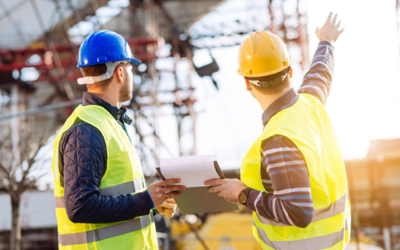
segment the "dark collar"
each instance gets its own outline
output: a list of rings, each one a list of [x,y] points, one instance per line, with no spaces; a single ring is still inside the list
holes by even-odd
[[[94,95],[89,93],[90,92],[84,92],[83,99],[83,106],[92,105],[98,105],[106,109],[115,119],[128,124],[129,126],[132,122],[132,118],[131,120],[126,114],[126,109],[123,107],[119,108]]]
[[[280,97],[276,100],[263,112],[262,117],[262,121],[264,126],[268,125],[267,124],[274,115],[280,111],[289,107],[293,105],[297,100],[299,96],[298,95],[296,91],[292,88],[287,93]]]

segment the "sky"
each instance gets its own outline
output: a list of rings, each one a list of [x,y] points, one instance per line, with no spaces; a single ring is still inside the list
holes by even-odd
[[[334,127],[344,159],[355,159],[365,157],[371,140],[400,138],[400,117],[399,36],[396,19],[395,0],[376,1],[366,0],[308,0],[303,8],[307,10],[310,57],[312,57],[319,42],[314,32],[317,27],[321,27],[330,11],[338,14],[345,31],[335,44],[335,70],[333,84],[326,108]],[[198,113],[196,126],[197,148],[197,155],[216,154],[222,169],[238,169],[245,154],[257,137],[261,134],[263,127],[261,121],[262,110],[258,103],[245,88],[243,78],[237,74],[238,46],[233,47],[212,49],[211,52],[221,69],[213,75],[221,88],[217,91],[208,77],[201,78],[195,73],[191,76],[196,90],[195,94],[197,101],[194,107]],[[207,24],[212,26],[215,22],[240,19],[246,16],[255,16],[262,19],[266,16],[266,0],[243,1],[239,0],[228,0],[213,12],[205,16],[197,24]],[[163,108],[159,111],[158,124],[158,132],[163,142],[172,152],[173,156],[178,157],[176,125],[171,109]],[[194,60],[197,66],[207,64],[211,60],[207,50],[196,50]],[[305,73],[296,67],[292,84],[297,90]],[[161,158],[172,157],[165,149],[161,149]],[[158,67],[170,67],[170,62],[161,60]],[[181,72],[187,71],[187,63],[182,62],[179,66]],[[161,85],[168,89],[168,79],[161,79]],[[45,177],[42,183],[52,183],[52,176]],[[130,132],[135,139],[133,127]]]

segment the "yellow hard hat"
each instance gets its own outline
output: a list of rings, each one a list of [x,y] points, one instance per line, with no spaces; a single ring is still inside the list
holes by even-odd
[[[291,59],[284,43],[277,35],[264,31],[258,31],[256,32],[252,32],[248,38],[241,44],[239,51],[239,65],[238,74],[247,77],[262,77],[272,75],[282,71],[291,65]]]

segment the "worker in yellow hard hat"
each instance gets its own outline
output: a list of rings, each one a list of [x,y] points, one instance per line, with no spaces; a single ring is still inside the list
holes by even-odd
[[[324,249],[344,249],[350,238],[350,206],[345,168],[332,125],[324,107],[332,84],[333,66],[333,44],[343,32],[337,19],[330,14],[322,28],[315,30],[320,42],[309,71],[305,76],[303,84],[297,92],[292,88],[290,79],[292,76],[291,59],[284,43],[279,37],[269,32],[259,31],[251,34],[241,45],[239,51],[239,74],[244,77],[246,89],[254,96],[264,111],[262,115],[264,130],[251,147],[243,160],[241,168],[241,181],[236,179],[218,179],[206,181],[205,185],[211,185],[210,192],[215,192],[229,201],[247,206],[253,213],[253,234],[263,249],[305,249],[309,250]]]

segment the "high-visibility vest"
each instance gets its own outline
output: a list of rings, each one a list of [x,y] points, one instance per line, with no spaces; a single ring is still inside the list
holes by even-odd
[[[110,195],[114,196],[126,194],[132,194],[143,191],[146,187],[140,162],[135,149],[132,145],[126,133],[111,114],[105,109],[97,105],[81,106],[80,104],[66,121],[54,142],[53,170],[54,176],[54,190],[56,205],[56,214],[58,226],[59,242],[59,249],[84,250],[91,249],[95,250],[106,249],[135,249],[139,250],[148,249],[157,250],[158,246],[155,225],[152,211],[147,215],[137,217],[131,220],[113,223],[74,223],[70,221],[67,215],[64,200],[64,188],[60,184],[59,164],[63,164],[59,161],[59,146],[60,140],[65,132],[72,126],[77,118],[93,126],[99,130],[104,138],[107,150],[107,169],[101,181],[100,190],[100,195]]]
[[[286,225],[266,218],[253,212],[253,234],[263,249],[308,250],[331,249],[344,249],[350,238],[350,206],[345,168],[333,128],[323,105],[316,97],[308,94],[300,94],[296,103],[290,107],[279,112],[273,116],[264,129],[262,134],[254,143],[243,160],[241,168],[241,180],[249,187],[261,191],[267,192],[262,183],[261,171],[262,149],[262,141],[277,135],[282,135],[292,140],[303,154],[308,169],[312,199],[313,199],[314,215],[311,223],[305,228]]]

